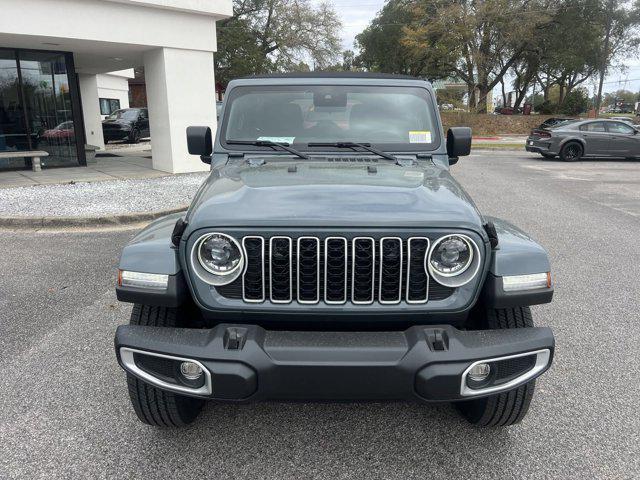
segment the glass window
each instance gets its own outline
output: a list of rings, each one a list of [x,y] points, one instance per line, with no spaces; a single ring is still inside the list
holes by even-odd
[[[120,109],[120,101],[121,100],[117,99],[99,98],[100,108],[100,115],[109,115],[113,112]]]
[[[246,140],[273,139],[298,144],[298,149],[311,142],[333,142],[348,141],[373,144],[396,151],[434,149],[439,143],[440,133],[435,118],[432,100],[426,89],[414,87],[342,86],[272,86],[238,87],[232,90],[222,127],[223,137],[227,140]]]
[[[598,132],[605,132],[606,130],[605,123],[603,122],[591,122],[581,126],[580,129],[581,131]]]
[[[635,130],[630,126],[626,124],[619,122],[611,122],[607,124],[608,130],[610,133],[625,134],[630,135],[635,133]]]
[[[77,92],[73,91],[75,96],[72,103],[73,74],[67,70],[67,55],[56,52],[0,49],[0,152],[43,150],[48,152],[50,156],[41,158],[43,167],[58,166],[77,166],[79,162],[76,141],[76,131],[73,119],[73,108],[79,108]],[[19,157],[0,160],[0,169],[30,168],[31,160]]]
[[[25,151],[30,149],[25,116],[20,94],[17,61],[14,51],[0,49],[0,152]],[[23,159],[2,159],[0,163],[0,168],[13,167],[25,167]]]

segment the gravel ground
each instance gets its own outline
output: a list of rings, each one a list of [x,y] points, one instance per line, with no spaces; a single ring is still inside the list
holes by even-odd
[[[44,185],[3,189],[0,198],[0,216],[70,217],[101,216],[145,212],[153,212],[177,208],[188,204],[207,175],[207,173],[193,173],[146,179],[138,179],[66,184]]]
[[[242,405],[209,405],[193,426],[180,430],[159,430],[139,424],[129,404],[124,373],[117,366],[113,352],[113,334],[117,325],[126,322],[131,308],[116,301],[113,286],[118,253],[135,231],[3,232],[0,236],[3,268],[12,275],[0,275],[0,479],[103,478],[374,479],[475,478],[510,479],[640,479],[640,422],[636,373],[640,367],[640,315],[638,309],[640,250],[640,164],[636,162],[582,162],[566,164],[519,153],[474,153],[452,169],[485,213],[500,216],[523,227],[548,248],[554,270],[556,294],[553,304],[532,308],[537,324],[553,327],[558,345],[553,368],[539,379],[531,410],[521,425],[499,430],[475,429],[462,422],[449,406],[425,406],[402,403],[315,404],[273,403]]]

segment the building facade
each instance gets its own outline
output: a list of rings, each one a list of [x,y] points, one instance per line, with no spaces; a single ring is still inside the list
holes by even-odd
[[[98,74],[97,79],[98,91],[100,110],[100,114],[103,119],[115,111],[128,108],[130,107],[129,90],[129,79],[134,78],[134,69],[128,69],[122,71],[112,72],[105,74]]]
[[[216,49],[216,21],[232,15],[232,0],[3,0],[0,19],[0,169],[29,167],[28,158],[20,158],[20,152],[45,150],[49,155],[42,160],[43,168],[85,165],[85,144],[104,148],[101,122],[107,112],[118,106],[125,108],[130,100],[122,88],[131,74],[121,72],[141,65],[145,68],[146,91],[152,135],[153,168],[173,173],[203,170],[208,167],[187,153],[185,130],[190,125],[216,126],[213,54]]]

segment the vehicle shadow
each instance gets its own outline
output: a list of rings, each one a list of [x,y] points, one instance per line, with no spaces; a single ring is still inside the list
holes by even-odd
[[[609,163],[626,163],[630,162],[632,163],[636,163],[640,162],[640,157],[634,158],[626,158],[596,157],[584,157],[576,161],[572,162],[566,162],[560,159],[559,157],[547,158],[539,156],[539,158],[533,157],[525,157],[531,159],[536,158],[534,159],[550,162],[555,162],[569,165],[570,164],[575,164],[592,163],[596,162],[600,163],[604,162]]]
[[[412,478],[430,472],[429,476],[450,475],[455,478],[465,477],[471,469],[484,468],[497,470],[496,452],[517,451],[514,434],[519,427],[504,429],[482,429],[471,426],[456,413],[449,404],[423,405],[402,402],[384,403],[265,403],[241,405],[215,404],[208,404],[196,422],[188,428],[178,430],[148,429],[138,440],[150,444],[140,449],[140,453],[148,452],[150,456],[142,461],[152,464],[160,458],[174,456],[178,451],[185,465],[202,463],[200,455],[205,454],[210,460],[210,472],[234,471],[235,467],[255,478],[317,478],[319,471],[321,478],[344,478],[348,470],[354,478],[369,478],[372,471],[379,478]]]

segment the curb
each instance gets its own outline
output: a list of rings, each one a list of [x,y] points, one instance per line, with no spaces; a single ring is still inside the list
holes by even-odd
[[[177,208],[152,212],[148,212],[89,217],[0,217],[0,227],[37,228],[81,227],[115,226],[131,224],[154,220],[164,216],[185,211],[188,207],[185,206]]]

